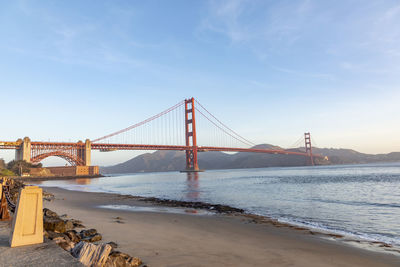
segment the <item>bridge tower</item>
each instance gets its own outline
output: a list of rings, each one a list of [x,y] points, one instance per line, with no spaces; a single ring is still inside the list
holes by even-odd
[[[85,153],[84,158],[85,166],[91,166],[91,141],[88,139],[86,139],[85,142]]]
[[[22,140],[20,139],[16,141],[18,142],[19,140],[21,144],[20,147],[15,150],[15,159],[16,161],[23,160],[27,162],[31,162],[31,141],[29,137],[26,137]]]
[[[77,153],[76,157],[79,162],[81,162],[82,166],[91,166],[91,141],[88,139],[86,139],[84,144],[81,140],[80,142],[79,140],[78,145]]]
[[[190,99],[185,99],[185,128],[186,146],[190,146],[193,147],[189,150],[186,150],[186,171],[199,171],[197,153],[196,127],[195,118],[195,112],[194,99],[193,97]]]
[[[311,136],[309,132],[304,134],[305,136],[305,146],[306,152],[309,156],[309,160],[308,161],[309,165],[314,166],[314,163],[312,151]]]
[[[92,143],[91,143],[89,139],[86,139],[85,143],[84,143],[81,141],[78,142],[77,147],[76,155],[73,155],[73,157],[76,157],[77,161],[77,162],[81,163],[76,165],[80,166],[90,166],[91,162]]]

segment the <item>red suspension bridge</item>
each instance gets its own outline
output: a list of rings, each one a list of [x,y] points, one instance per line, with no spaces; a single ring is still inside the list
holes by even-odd
[[[186,171],[198,171],[198,153],[209,151],[242,152],[294,155],[305,157],[309,165],[314,165],[315,158],[324,158],[320,155],[313,154],[310,133],[304,133],[304,151],[289,149],[268,149],[256,148],[254,143],[243,137],[224,124],[193,97],[180,102],[160,113],[141,122],[126,128],[93,140],[80,141],[76,143],[66,142],[35,142],[26,137],[13,142],[5,141],[0,141],[0,149],[16,149],[16,160],[24,160],[28,162],[37,163],[50,156],[56,156],[65,159],[73,166],[91,166],[91,150],[98,150],[102,152],[121,150],[167,150],[186,151]],[[200,135],[197,134],[200,128]]]

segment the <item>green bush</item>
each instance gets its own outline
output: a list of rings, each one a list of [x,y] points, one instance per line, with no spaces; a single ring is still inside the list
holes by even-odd
[[[0,176],[16,176],[15,173],[10,170],[6,169],[2,169],[1,171],[0,169]]]
[[[42,167],[42,163],[36,164],[29,163],[23,160],[17,160],[19,161],[11,160],[7,165],[7,169],[10,170],[15,173],[19,174],[24,173],[28,173],[30,172],[30,168],[38,168]]]

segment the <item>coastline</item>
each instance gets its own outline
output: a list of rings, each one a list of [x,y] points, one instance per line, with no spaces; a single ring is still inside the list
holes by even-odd
[[[44,206],[57,212],[82,221],[85,226],[98,229],[103,235],[104,241],[114,241],[118,243],[121,251],[140,257],[147,264],[151,266],[262,266],[268,264],[276,266],[284,266],[292,264],[298,266],[352,266],[356,265],[371,266],[395,266],[400,264],[400,254],[393,248],[388,247],[382,243],[361,242],[347,239],[337,235],[319,232],[283,223],[264,217],[226,208],[219,211],[210,208],[218,205],[201,203],[193,206],[173,201],[114,194],[73,191],[54,187],[46,187],[45,190],[56,195],[52,202],[45,201]],[[106,205],[124,205],[128,207],[143,207],[131,210],[99,207]],[[176,210],[163,210],[166,206]],[[198,211],[212,211],[205,214]],[[378,252],[385,251],[393,254]]]
[[[85,175],[65,176],[32,176],[22,177],[18,176],[12,177],[7,177],[23,182],[37,182],[55,180],[69,180],[86,178],[87,179],[98,178],[105,177],[105,176],[101,174],[96,174],[98,175]]]

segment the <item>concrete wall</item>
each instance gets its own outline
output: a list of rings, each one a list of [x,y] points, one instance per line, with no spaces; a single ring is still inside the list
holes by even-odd
[[[89,175],[98,175],[99,173],[99,166],[90,166],[89,171]]]
[[[30,168],[30,176],[53,176],[53,174],[46,168]]]
[[[53,174],[57,176],[79,176],[94,175],[98,175],[99,173],[99,167],[97,166],[66,166],[64,167],[47,167],[48,170]]]

